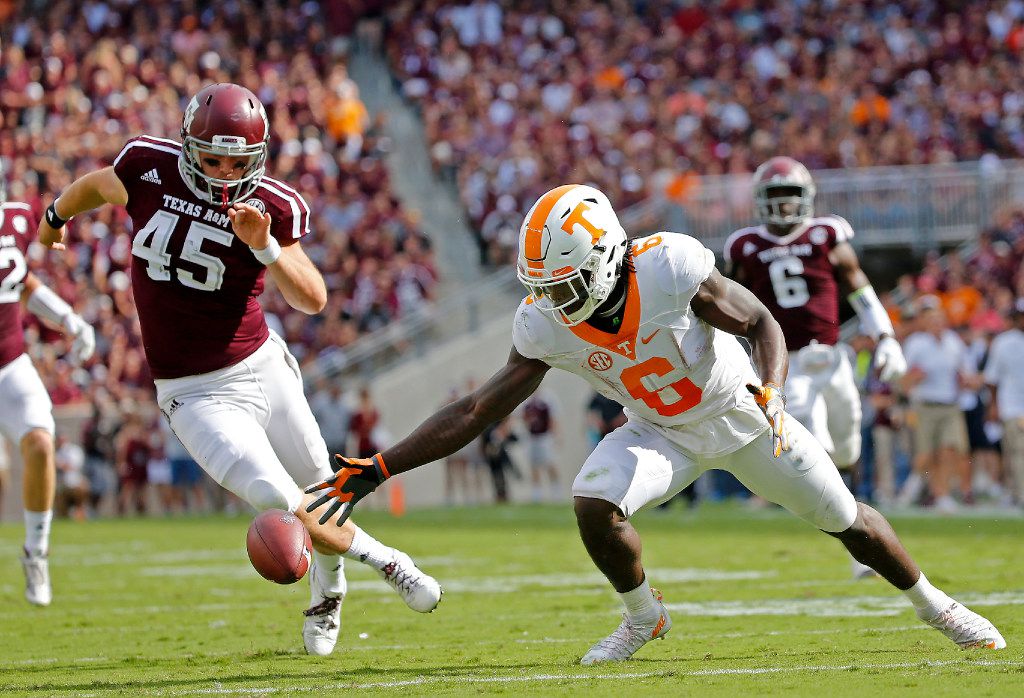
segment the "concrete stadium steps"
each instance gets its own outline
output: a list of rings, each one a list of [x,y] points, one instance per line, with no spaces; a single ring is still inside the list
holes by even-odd
[[[438,267],[442,270],[441,283],[443,293],[481,275],[478,246],[454,187],[443,181],[432,169],[422,122],[417,113],[400,95],[383,54],[372,38],[372,32],[361,32],[353,44],[349,62],[349,73],[360,89],[360,95],[371,115],[386,114],[385,131],[393,142],[386,161],[394,190],[404,206],[421,212],[423,230],[429,235],[436,251]]]

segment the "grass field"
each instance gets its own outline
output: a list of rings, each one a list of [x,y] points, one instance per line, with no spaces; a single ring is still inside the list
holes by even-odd
[[[51,560],[56,602],[48,609],[31,608],[23,601],[21,572],[16,559],[22,535],[20,526],[5,525],[0,535],[0,692],[21,695],[287,695],[355,689],[358,694],[464,694],[561,695],[576,689],[591,695],[824,695],[907,694],[994,696],[1024,695],[1024,518],[894,518],[894,524],[933,581],[994,621],[1010,644],[1004,652],[966,653],[917,621],[906,601],[880,580],[848,580],[848,561],[838,543],[777,511],[748,512],[734,505],[712,505],[690,512],[645,513],[634,522],[644,536],[646,569],[672,610],[674,628],[664,641],[647,644],[633,661],[584,669],[577,662],[588,646],[617,626],[620,610],[616,597],[585,556],[568,506],[414,512],[399,520],[374,512],[359,517],[363,526],[384,541],[404,548],[441,581],[447,593],[433,615],[416,615],[367,568],[348,562],[350,589],[343,608],[341,638],[333,657],[305,657],[299,630],[309,593],[305,581],[283,588],[262,580],[249,566],[243,547],[247,519],[135,520],[56,524]]]

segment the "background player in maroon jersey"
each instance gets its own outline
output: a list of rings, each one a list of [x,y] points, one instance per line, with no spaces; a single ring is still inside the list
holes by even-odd
[[[125,206],[134,226],[131,275],[146,356],[154,376],[160,408],[186,449],[216,481],[260,510],[280,508],[294,512],[309,530],[316,551],[310,574],[312,597],[302,632],[308,653],[324,655],[334,650],[340,622],[340,605],[346,590],[342,555],[371,565],[416,611],[431,611],[441,596],[437,582],[417,569],[407,554],[381,544],[356,526],[343,529],[320,523],[303,509],[303,487],[332,472],[323,439],[304,396],[298,365],[282,339],[269,330],[258,302],[267,270],[291,307],[310,314],[321,312],[326,302],[325,282],[298,242],[308,231],[309,208],[295,189],[265,175],[269,133],[267,114],[254,94],[241,86],[225,83],[208,86],[195,95],[185,109],[180,142],[144,136],[130,140],[111,165],[75,180],[53,203],[38,228],[41,243],[62,250],[66,219],[106,203]]]
[[[26,578],[26,598],[33,604],[45,606],[53,600],[48,571],[48,547],[56,478],[54,440],[55,429],[50,398],[25,349],[19,301],[24,301],[30,312],[62,329],[72,338],[71,355],[76,361],[85,361],[92,355],[95,344],[92,328],[65,302],[28,270],[26,255],[35,223],[35,215],[28,204],[6,201],[6,189],[3,171],[0,166],[0,406],[0,432],[13,444],[19,445],[24,465],[24,515],[26,535],[22,562]]]
[[[785,388],[788,399],[787,410],[820,440],[840,468],[850,468],[859,459],[861,447],[861,402],[847,352],[837,345],[839,338],[839,289],[841,285],[860,320],[863,331],[877,341],[874,364],[882,381],[888,382],[906,373],[906,362],[889,318],[862,269],[850,241],[854,234],[849,222],[836,215],[813,216],[815,185],[807,168],[792,158],[779,156],[762,163],[754,175],[755,210],[763,225],[739,229],[727,239],[725,254],[728,274],[751,289],[764,302],[783,329],[790,355],[790,369]],[[854,561],[854,575],[861,576],[871,571]]]
[[[543,500],[543,480],[547,480],[551,501],[558,501],[559,496],[557,468],[555,462],[555,446],[554,442],[557,432],[557,424],[554,406],[550,398],[539,391],[531,396],[522,406],[522,418],[526,428],[526,436],[527,458],[529,462],[531,482],[531,500],[536,503]]]

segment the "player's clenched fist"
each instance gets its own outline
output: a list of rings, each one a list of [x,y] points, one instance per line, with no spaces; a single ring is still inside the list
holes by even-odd
[[[269,243],[271,223],[270,213],[261,211],[256,207],[246,203],[235,203],[227,211],[232,227],[237,237],[248,246],[255,249],[265,249]]]
[[[765,415],[772,429],[773,443],[773,455],[778,458],[782,451],[789,451],[788,434],[785,430],[784,422],[785,414],[785,397],[781,387],[771,383],[766,383],[759,387],[752,384],[747,384],[747,389],[754,397],[755,401]]]
[[[368,459],[350,459],[336,454],[337,465],[334,475],[306,489],[307,494],[322,493],[319,498],[306,507],[306,511],[310,513],[330,502],[330,505],[318,521],[324,525],[340,509],[341,513],[337,520],[337,526],[342,526],[351,514],[352,509],[357,502],[370,493],[390,476],[379,453]]]
[[[49,215],[40,219],[37,231],[37,240],[46,247],[57,250],[62,250],[66,248],[63,243],[65,235],[66,228],[64,224],[67,221],[53,220],[57,227],[55,227],[48,222]]]

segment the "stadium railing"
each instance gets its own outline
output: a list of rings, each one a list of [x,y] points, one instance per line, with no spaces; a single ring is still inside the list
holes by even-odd
[[[814,171],[817,188],[816,210],[840,215],[849,220],[856,232],[855,245],[861,247],[900,245],[926,250],[967,240],[991,222],[992,213],[1003,206],[1024,199],[1024,160],[986,160],[935,165],[898,166]],[[647,230],[661,229],[685,231],[699,239],[720,255],[731,231],[755,223],[750,175],[724,175],[699,178],[682,203],[655,196],[624,211],[623,218],[642,219]]]

